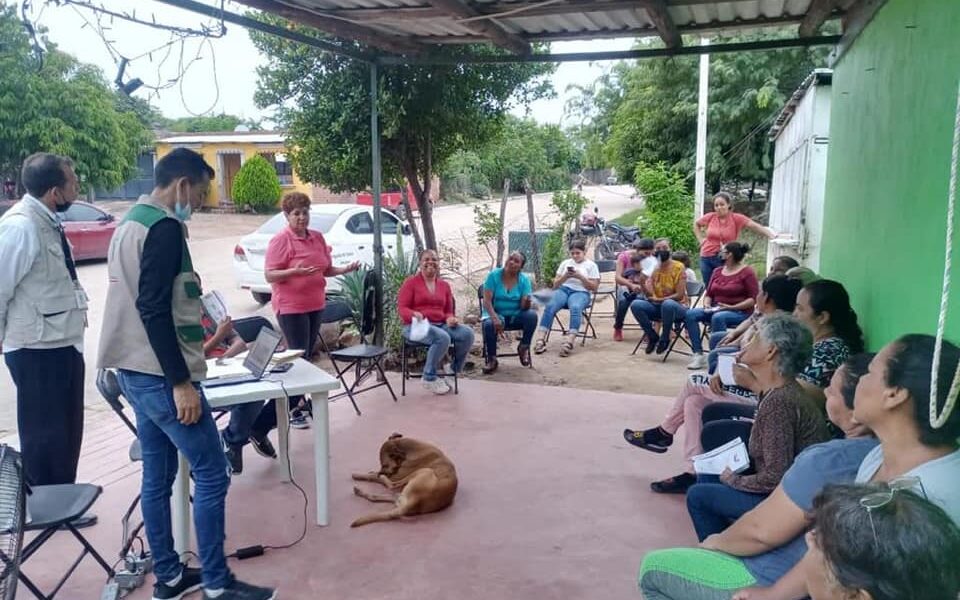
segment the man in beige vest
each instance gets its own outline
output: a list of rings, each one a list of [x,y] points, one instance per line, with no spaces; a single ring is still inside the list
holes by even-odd
[[[70,247],[57,214],[65,212],[77,197],[79,188],[77,176],[70,158],[39,152],[23,161],[21,180],[28,193],[0,219],[0,338],[5,360],[17,389],[18,430],[24,467],[29,480],[38,485],[75,483],[83,431],[84,358],[82,352],[86,322],[87,298],[78,280]],[[92,518],[86,518],[80,525],[92,525]]]
[[[150,195],[141,196],[124,218],[111,241],[108,258],[109,284],[99,351],[99,368],[117,368],[120,387],[136,414],[143,459],[141,507],[157,580],[153,600],[176,600],[203,587],[205,598],[223,600],[273,600],[276,591],[246,584],[234,578],[224,557],[225,499],[229,482],[228,469],[218,430],[199,384],[205,377],[201,291],[186,241],[186,219],[204,202],[214,172],[200,154],[181,147],[161,158],[155,168],[155,188]],[[174,549],[169,498],[178,467],[177,451],[186,457],[194,480],[193,509],[201,570],[182,565]]]

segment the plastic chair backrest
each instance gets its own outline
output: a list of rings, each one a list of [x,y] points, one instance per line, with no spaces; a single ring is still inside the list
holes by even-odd
[[[382,298],[382,292],[380,278],[376,271],[372,270],[368,270],[364,278],[363,297],[360,332],[363,344],[365,342],[365,338],[373,333],[376,327],[377,322],[381,318]]]
[[[601,274],[615,272],[617,265],[617,260],[599,260],[595,262],[597,263],[598,269]]]
[[[703,283],[699,281],[686,281],[686,292],[689,297],[693,298],[701,295],[704,291],[705,287]]]
[[[97,374],[96,383],[97,389],[113,410],[136,436],[137,429],[124,412],[125,407],[120,399],[123,395],[115,371],[111,369],[100,369]]]

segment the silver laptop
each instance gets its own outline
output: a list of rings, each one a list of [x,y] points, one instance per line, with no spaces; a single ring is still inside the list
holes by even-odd
[[[243,365],[250,373],[227,376],[220,378],[206,380],[201,384],[206,388],[210,388],[259,381],[267,370],[273,355],[279,346],[282,337],[277,331],[265,326],[260,331],[254,343],[244,360]]]

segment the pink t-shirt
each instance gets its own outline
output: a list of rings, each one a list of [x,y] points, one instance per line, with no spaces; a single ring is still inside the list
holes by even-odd
[[[695,222],[699,226],[706,226],[706,236],[701,246],[700,255],[704,257],[717,256],[724,244],[738,239],[741,230],[752,220],[744,215],[732,212],[722,219],[714,212],[708,212]]]
[[[705,295],[711,298],[713,305],[722,304],[734,305],[757,296],[759,289],[759,283],[752,267],[746,266],[733,275],[724,275],[722,267],[714,270]]]
[[[272,283],[272,304],[277,314],[298,314],[322,310],[325,306],[326,275],[332,265],[330,250],[322,234],[308,229],[308,235],[304,238],[297,236],[288,226],[272,238],[268,246],[265,261],[265,270],[281,270],[301,266],[316,266],[320,269],[312,275],[291,277],[283,281]]]

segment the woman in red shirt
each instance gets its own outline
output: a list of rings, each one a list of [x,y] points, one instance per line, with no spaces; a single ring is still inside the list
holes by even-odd
[[[426,337],[415,341],[429,346],[422,377],[423,384],[426,389],[438,395],[449,393],[451,387],[437,375],[439,361],[446,355],[451,343],[454,348],[453,373],[462,371],[468,353],[473,346],[474,334],[472,329],[460,324],[454,312],[454,299],[450,285],[439,277],[439,259],[436,251],[427,249],[420,254],[418,273],[406,279],[398,291],[398,312],[403,324],[403,334],[406,339],[410,339],[411,326],[414,320],[426,320],[430,324]]]
[[[272,303],[289,349],[304,350],[304,358],[311,359],[321,325],[320,316],[325,304],[326,277],[334,277],[357,270],[361,264],[356,261],[344,267],[333,267],[330,248],[320,232],[309,229],[311,201],[306,194],[295,192],[284,195],[280,205],[289,225],[275,235],[269,243],[265,261],[265,276],[272,288]],[[254,430],[254,434],[264,434],[276,424],[260,422],[276,412],[269,406],[263,410]],[[291,415],[291,426],[301,428],[308,426],[305,416],[295,408]],[[302,401],[302,397],[291,398],[291,404],[294,408]]]
[[[744,228],[749,229],[770,239],[774,239],[778,235],[770,229],[741,214],[735,213],[732,208],[732,196],[725,192],[720,192],[713,197],[714,211],[707,213],[695,221],[693,229],[700,245],[700,264],[702,280],[705,284],[710,281],[713,271],[722,265],[723,261],[720,257],[720,251],[727,242],[736,241]]]
[[[732,327],[736,327],[750,316],[754,309],[756,296],[759,292],[759,284],[755,273],[750,266],[742,263],[749,250],[749,245],[735,241],[725,244],[720,253],[723,264],[722,268],[714,270],[704,296],[704,307],[688,310],[684,319],[694,356],[687,367],[692,370],[701,369],[707,366],[707,357],[703,352],[699,322],[710,322],[711,334],[721,333]]]

